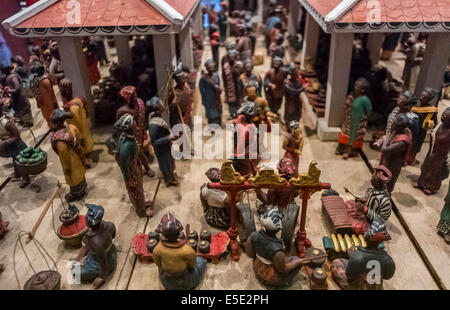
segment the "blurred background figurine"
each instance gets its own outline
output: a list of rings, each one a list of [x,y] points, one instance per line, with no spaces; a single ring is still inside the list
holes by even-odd
[[[216,66],[215,62],[211,58],[205,62],[206,73],[203,73],[199,81],[199,90],[201,94],[202,104],[205,108],[206,112],[206,117],[208,120],[208,124],[217,124],[221,127],[222,121],[222,105],[220,95],[222,91],[220,85],[220,80],[218,75],[216,72]]]

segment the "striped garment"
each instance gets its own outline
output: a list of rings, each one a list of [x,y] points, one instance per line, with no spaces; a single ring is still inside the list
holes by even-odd
[[[372,187],[368,188],[367,211],[367,218],[370,222],[374,220],[375,216],[377,215],[386,222],[390,216],[392,211],[392,207],[389,193],[387,189],[379,190]]]

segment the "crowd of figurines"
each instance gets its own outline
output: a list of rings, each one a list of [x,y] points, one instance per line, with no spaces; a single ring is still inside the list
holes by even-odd
[[[409,90],[423,53],[425,39],[423,35],[405,40],[403,48],[408,55],[402,82],[395,80],[385,67],[371,65],[363,36],[354,49],[348,97],[345,106],[345,119],[341,127],[336,153],[345,159],[357,155],[363,144],[368,125],[374,125],[377,130],[369,146],[381,152],[380,164],[374,168],[367,196],[344,202],[336,191],[328,190],[322,194],[323,211],[332,223],[332,238],[324,237],[323,244],[327,252],[333,278],[342,289],[360,289],[375,288],[365,281],[368,261],[375,259],[382,264],[382,279],[389,280],[395,273],[395,264],[384,248],[384,242],[391,239],[385,225],[392,212],[391,194],[403,166],[417,164],[416,158],[428,134],[431,140],[416,186],[428,195],[435,194],[448,176],[448,156],[450,149],[450,108],[446,109],[438,122],[436,102],[440,91],[430,88],[425,88],[417,99]],[[303,139],[300,124],[302,105],[300,94],[304,92],[319,115],[324,112],[325,105],[329,39],[326,34],[322,34],[315,61],[308,59],[304,70],[298,61],[286,64],[286,9],[272,0],[264,12],[266,52],[271,57],[269,70],[262,78],[253,68],[262,63],[264,56],[255,52],[256,36],[251,20],[252,13],[239,7],[239,1],[234,1],[232,9],[223,1],[219,13],[212,7],[203,7],[203,13],[208,16],[208,34],[213,57],[205,62],[198,86],[209,124],[223,125],[223,97],[231,119],[226,121],[236,126],[237,136],[231,168],[247,180],[259,173],[261,159],[239,153],[240,147],[260,138],[256,129],[259,124],[270,124],[275,121],[284,125],[287,131],[282,146],[285,152],[277,166],[278,176],[287,180],[299,176],[298,166],[303,147]],[[148,164],[156,158],[166,186],[178,186],[175,161],[170,152],[172,142],[178,138],[171,133],[171,127],[181,123],[191,127],[193,94],[195,79],[188,69],[183,67],[171,73],[171,89],[166,99],[159,98],[156,89],[152,37],[134,39],[131,67],[112,63],[109,69],[110,77],[101,80],[98,65],[109,64],[103,37],[82,38],[89,79],[94,88],[94,104],[98,121],[114,125],[115,132],[107,144],[119,167],[131,202],[138,216],[148,217],[153,215],[153,204],[144,197],[143,176],[156,176]],[[13,159],[14,177],[22,180],[20,188],[30,185],[30,176],[15,158],[27,153],[31,159],[39,159],[39,152],[27,146],[21,138],[19,127],[32,128],[33,120],[29,99],[34,97],[51,132],[51,146],[59,158],[66,182],[71,189],[64,199],[68,202],[84,199],[87,194],[86,172],[96,161],[86,98],[73,94],[72,82],[64,75],[56,41],[44,39],[31,48],[31,56],[28,63],[20,56],[13,57],[10,63],[1,65],[0,88],[0,156]],[[269,287],[288,287],[301,268],[312,261],[290,255],[293,235],[287,232],[293,224],[283,220],[283,216],[294,210],[296,190],[275,188],[265,191],[257,189],[257,212],[262,227],[258,232],[253,228],[240,244],[254,261],[253,267],[257,280]],[[154,263],[159,266],[159,277],[165,289],[191,289],[197,286],[205,274],[206,264],[186,242],[189,238],[179,238],[184,226],[173,214],[165,214],[155,232],[158,243],[152,250]],[[117,251],[113,242],[117,232],[113,223],[103,221],[104,209],[99,205],[86,204],[82,240],[71,240],[82,247],[75,261],[80,261],[81,282],[93,282],[95,289],[102,285],[117,265]],[[231,226],[230,199],[225,191],[210,188],[206,183],[199,189],[206,222],[213,227],[226,230]],[[79,210],[71,205],[61,216],[60,238],[67,241],[75,224],[80,226]],[[450,187],[438,226],[438,233],[450,244]],[[202,34],[193,36],[194,67],[199,70],[204,47]],[[300,25],[298,35],[287,37],[291,50],[298,51],[302,46]],[[205,174],[210,183],[221,182],[221,169],[210,168]],[[0,239],[10,225],[0,214]],[[389,57],[390,39],[389,35],[383,46],[383,58]],[[63,105],[59,106],[54,90],[56,84],[59,88]],[[226,54],[219,60],[220,46],[225,46]],[[280,109],[284,100],[284,120],[280,119]]]

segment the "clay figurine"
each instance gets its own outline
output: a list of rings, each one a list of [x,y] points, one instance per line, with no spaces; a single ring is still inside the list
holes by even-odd
[[[257,96],[261,97],[262,91],[262,80],[260,75],[256,73],[252,72],[254,67],[252,59],[248,59],[243,62],[243,72],[240,77],[240,82],[242,85],[242,89],[244,89],[244,96],[248,96],[248,94],[246,90],[250,81],[254,81],[256,84],[256,92]]]
[[[334,281],[343,289],[378,289],[382,288],[383,281],[391,279],[394,275],[395,271],[395,264],[391,256],[384,250],[379,248],[380,243],[391,238],[384,225],[384,221],[376,218],[364,236],[367,245],[366,247],[358,246],[356,250],[349,251],[349,259],[341,258],[334,259],[331,265],[331,271]],[[374,275],[379,278],[367,279],[368,274],[375,267],[369,263],[372,261],[378,261],[380,268],[380,274]]]
[[[284,36],[280,33],[278,33],[275,38],[275,42],[271,43],[268,51],[268,55],[272,57],[271,63],[273,66],[273,60],[275,57],[279,57],[282,59],[284,58],[285,54],[285,50],[283,46],[284,38]]]
[[[70,187],[70,193],[66,194],[65,199],[69,202],[81,199],[86,195],[87,184],[85,178],[86,171],[85,160],[83,149],[79,142],[81,139],[81,135],[77,127],[69,124],[66,127],[65,123],[66,119],[73,117],[73,114],[56,108],[52,113],[51,117],[53,130],[55,130],[51,138],[51,144],[54,151],[59,157],[65,178],[66,182]]]
[[[288,70],[289,77],[284,81],[285,85],[285,108],[284,119],[286,124],[292,121],[300,121],[302,112],[302,102],[300,98],[300,95],[304,90],[299,78],[299,73],[295,65],[291,64]]]
[[[202,75],[199,82],[199,88],[201,95],[202,100],[202,104],[205,108],[206,112],[206,116],[208,120],[208,124],[216,124],[220,126],[222,125],[222,105],[220,95],[222,91],[220,85],[220,80],[218,75],[216,72],[216,65],[213,60],[210,59],[206,61],[205,66],[207,72]]]
[[[278,206],[268,210],[261,216],[260,221],[263,228],[258,231],[252,232],[246,243],[246,252],[249,257],[253,259],[253,269],[258,280],[263,284],[269,286],[282,287],[291,286],[294,278],[301,269],[303,262],[298,256],[286,256],[284,251],[283,240],[278,238],[277,234],[282,228],[281,217],[278,212]]]
[[[288,158],[292,161],[293,169],[293,176],[298,177],[299,156],[302,154],[304,142],[299,122],[294,120],[294,121],[289,122],[288,127],[289,125],[288,132],[283,141],[283,145],[282,146],[285,151],[283,158]]]
[[[285,74],[281,68],[283,63],[281,58],[276,56],[273,60],[273,64],[271,69],[267,72],[264,78],[264,85],[267,101],[268,99],[270,111],[277,114],[281,106],[284,94],[284,86]]]
[[[136,141],[133,130],[136,125],[133,116],[127,113],[121,116],[114,126],[120,133],[120,136],[118,142],[118,152],[116,156],[116,159],[119,164],[125,183],[130,200],[135,208],[137,215],[143,217],[148,216],[152,217],[153,213],[151,206],[151,202],[145,201],[145,196],[143,186],[143,171],[138,159],[139,147]]]
[[[447,244],[450,244],[450,185],[449,183],[449,188],[447,194],[445,198],[445,203],[440,215],[440,220],[437,226],[437,230],[439,235],[441,235]]]
[[[88,209],[86,216],[86,224],[89,228],[83,239],[83,246],[80,250],[77,257],[73,259],[81,263],[81,266],[75,264],[72,268],[72,274],[76,277],[78,276],[82,283],[86,283],[93,282],[93,287],[96,289],[106,282],[107,278],[115,269],[117,265],[117,250],[112,240],[116,237],[116,226],[111,222],[103,221],[104,209],[101,205],[85,204]]]
[[[183,226],[174,215],[169,213],[163,216],[156,230],[163,235],[164,239],[160,241],[153,251],[153,261],[159,268],[159,278],[164,287],[168,290],[189,290],[195,288],[201,282],[206,270],[206,260],[196,256],[196,252],[186,243],[186,239],[178,239],[179,234],[183,230]]]
[[[202,204],[206,221],[210,225],[222,229],[228,229],[231,224],[229,199],[227,193],[224,191],[216,189],[209,189],[204,183],[200,189],[200,200]],[[205,173],[208,178],[210,182],[220,182],[221,171],[217,168],[211,168]]]
[[[450,150],[450,107],[444,110],[441,117],[441,121],[432,132],[430,146],[426,157],[421,168],[421,174],[418,181],[418,187],[427,195],[435,194],[440,189],[442,181],[448,177],[449,173],[447,163]]]
[[[336,155],[343,155],[344,159],[357,155],[356,151],[363,148],[364,136],[367,130],[367,119],[370,115],[372,111],[372,105],[369,98],[366,95],[369,90],[369,86],[368,81],[364,78],[359,78],[355,83],[353,92],[347,96],[345,115],[345,119],[342,125],[338,140],[339,144],[336,150]]]
[[[53,85],[52,81],[49,77],[45,72],[45,69],[43,64],[39,62],[35,62],[31,68],[32,77],[30,77],[30,87],[34,94],[36,99],[37,105],[41,110],[42,115],[47,122],[48,126],[51,127],[51,114],[53,110],[59,108],[57,100],[53,89]]]
[[[186,75],[183,71],[179,69],[174,72],[174,76],[176,84],[174,88],[174,96],[169,106],[170,110],[170,123],[172,127],[177,124],[181,124],[180,113],[181,113],[184,123],[185,124],[190,127],[191,123],[192,107],[192,103],[191,90],[186,80]]]
[[[177,186],[178,183],[175,171],[175,161],[171,153],[171,143],[178,138],[172,135],[170,127],[162,117],[166,109],[162,101],[157,97],[153,97],[151,100],[147,101],[146,106],[150,114],[148,128],[152,144],[159,166],[159,168],[163,175],[167,186]]]
[[[241,83],[239,82],[243,67],[242,68],[242,63],[238,59],[238,52],[235,50],[230,50],[226,55],[225,59],[222,64],[222,76],[226,98],[226,102],[228,105],[229,113],[232,118],[236,118],[236,113],[239,108],[243,98],[243,91],[241,88]]]

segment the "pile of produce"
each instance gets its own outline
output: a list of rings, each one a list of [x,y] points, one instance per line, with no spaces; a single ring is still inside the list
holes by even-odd
[[[24,166],[32,166],[37,164],[41,162],[46,158],[47,154],[40,148],[39,147],[35,148],[27,147],[18,154],[16,158],[17,163]]]

